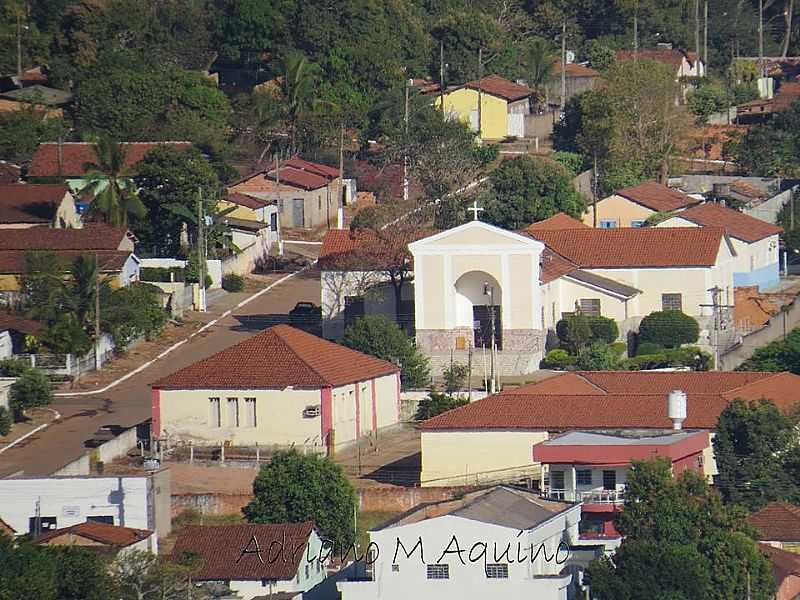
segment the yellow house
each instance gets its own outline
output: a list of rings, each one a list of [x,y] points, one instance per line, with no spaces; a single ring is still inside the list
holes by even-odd
[[[583,224],[600,228],[637,227],[643,226],[648,218],[659,212],[669,212],[678,211],[703,202],[652,180],[638,185],[618,190],[609,196],[600,200],[594,205],[589,207],[583,218]]]
[[[444,110],[447,115],[469,124],[471,129],[479,134],[480,139],[487,141],[496,141],[511,137],[523,137],[525,133],[525,115],[530,113],[529,99],[534,92],[530,88],[510,81],[498,75],[490,75],[479,80],[470,82],[448,91],[436,99],[435,103],[438,108],[444,101]]]
[[[76,208],[75,200],[68,187],[63,184],[36,184],[13,183],[0,185],[0,229],[22,229],[44,225],[54,228],[81,228],[81,221]]]

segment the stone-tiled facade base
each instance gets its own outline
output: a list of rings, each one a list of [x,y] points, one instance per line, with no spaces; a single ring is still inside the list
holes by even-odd
[[[537,370],[544,355],[545,338],[546,332],[534,330],[503,330],[503,349],[497,353],[497,372],[502,376],[527,374]],[[417,330],[416,335],[417,347],[431,359],[431,368],[434,375],[439,375],[450,363],[452,352],[452,360],[466,365],[470,357],[468,351],[455,349],[470,343],[473,338],[473,332],[469,327],[451,330]],[[484,349],[473,349],[472,358],[473,374],[482,374],[484,370]],[[490,353],[488,348],[485,353],[486,371],[490,371]]]

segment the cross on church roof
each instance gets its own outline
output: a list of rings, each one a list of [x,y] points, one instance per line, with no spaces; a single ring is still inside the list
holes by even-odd
[[[467,209],[468,211],[473,212],[473,220],[478,222],[479,218],[479,213],[485,210],[482,207],[478,207],[477,202],[478,201],[474,201],[473,205],[471,208]]]

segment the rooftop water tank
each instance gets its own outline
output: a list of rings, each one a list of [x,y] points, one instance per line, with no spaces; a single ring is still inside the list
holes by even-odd
[[[668,393],[668,418],[672,421],[674,430],[678,430],[682,429],[682,424],[687,415],[687,396],[685,392],[681,390],[674,390]]]

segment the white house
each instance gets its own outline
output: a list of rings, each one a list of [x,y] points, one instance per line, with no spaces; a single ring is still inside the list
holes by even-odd
[[[178,536],[171,557],[179,562],[186,553],[193,553],[200,557],[200,568],[192,577],[194,582],[222,582],[241,600],[250,600],[254,598],[314,598],[321,597],[312,590],[326,578],[326,557],[330,550],[323,542],[311,522],[299,523],[222,525],[218,526],[190,526],[183,529]]]
[[[684,210],[658,224],[658,227],[723,227],[735,251],[733,282],[734,286],[757,286],[761,289],[771,288],[778,284],[780,278],[779,237],[783,230],[780,226],[775,225],[713,202],[707,202]]]
[[[576,568],[570,559],[573,548],[580,545],[578,528],[582,508],[577,504],[544,500],[534,493],[503,486],[467,493],[460,499],[424,504],[369,533],[373,551],[372,578],[368,581],[345,581],[337,584],[343,600],[438,600],[446,598],[483,598],[561,600],[574,597]]]
[[[329,451],[398,423],[400,416],[400,370],[396,365],[347,348],[286,325],[278,325],[163,378],[152,384],[152,426],[155,437],[174,443],[249,446],[259,445],[301,446],[317,452]]]
[[[477,372],[483,371],[484,357],[495,346],[495,368],[502,376],[536,371],[544,353],[547,330],[554,330],[558,321],[578,308],[585,314],[606,316],[618,322],[621,336],[636,328],[643,317],[655,311],[677,309],[698,319],[702,327],[709,320],[716,287],[727,305],[733,305],[734,248],[722,228],[634,228],[594,229],[561,214],[519,232],[512,232],[475,220],[450,230],[404,242],[408,249],[406,257],[392,250],[385,252],[361,235],[341,232],[327,236],[321,252],[323,325],[326,335],[336,335],[347,321],[349,307],[359,306],[358,314],[378,313],[412,315],[417,346],[431,358],[435,372],[453,358],[466,365],[470,349],[474,349],[472,360]],[[375,253],[381,261],[390,253],[394,265],[403,264],[414,273],[406,278],[400,303],[401,313],[395,313],[394,285],[386,285],[390,275],[385,265],[376,266]],[[405,298],[413,289],[413,306]],[[325,266],[333,262],[339,270]]]
[[[171,527],[171,493],[169,471],[164,469],[145,475],[54,477],[15,477],[0,479],[0,518],[19,534],[48,532],[58,529],[62,529],[88,521],[94,521],[141,530],[154,531],[159,539],[169,534]]]

